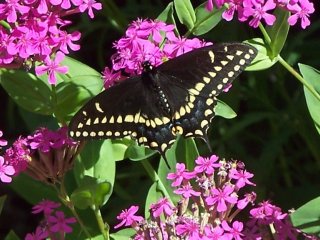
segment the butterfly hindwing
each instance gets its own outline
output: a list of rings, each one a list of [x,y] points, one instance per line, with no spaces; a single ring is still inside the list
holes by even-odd
[[[253,59],[256,55],[256,49],[247,44],[239,43],[226,43],[204,47],[195,51],[185,54],[168,62],[163,64],[157,68],[158,73],[164,79],[170,79],[170,83],[166,83],[161,86],[165,91],[168,99],[174,112],[173,114],[175,125],[180,127],[180,133],[186,137],[200,137],[207,140],[207,131],[210,123],[214,116],[214,108],[216,104],[215,96],[219,95],[243,70],[246,66],[250,64]]]

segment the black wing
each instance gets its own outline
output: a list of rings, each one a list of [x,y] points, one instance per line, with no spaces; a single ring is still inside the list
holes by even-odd
[[[255,57],[257,53],[256,49],[248,44],[238,43],[226,43],[222,44],[217,44],[201,48],[173,59],[161,65],[157,69],[160,79],[168,79],[161,87],[166,94],[171,107],[174,111],[173,115],[174,119],[174,125],[176,125],[180,134],[186,137],[200,137],[207,140],[207,133],[208,127],[214,116],[214,107],[216,104],[216,96],[220,94],[251,62]]]
[[[137,140],[139,144],[145,145],[162,153],[173,144],[175,137],[172,133],[171,128],[171,119],[164,115],[162,110],[157,104],[157,96],[152,89],[149,89],[149,85],[143,84],[141,77],[137,76],[126,80],[102,92],[93,98],[80,109],[72,119],[69,125],[69,135],[74,139],[100,139],[105,138],[114,139],[129,136]]]
[[[169,104],[171,110],[169,114],[159,103],[159,99],[164,100],[163,95],[159,98],[160,93],[157,93],[153,87],[153,83],[147,83],[139,76],[130,78],[104,91],[92,99],[74,116],[69,125],[69,133],[74,139],[103,138],[118,138],[129,136],[137,139],[138,143],[159,151],[164,156],[165,151],[174,143],[177,134],[181,134],[186,137],[201,137],[205,139],[208,126],[214,115],[213,108],[215,104],[215,98],[252,60],[256,54],[256,50],[249,45],[238,43],[230,44],[217,44],[192,51],[169,61],[156,68],[148,75],[147,80],[156,82],[160,88]]]

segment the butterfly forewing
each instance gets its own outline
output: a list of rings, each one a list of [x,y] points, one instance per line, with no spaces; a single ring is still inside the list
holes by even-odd
[[[69,124],[70,136],[76,139],[96,139],[107,138],[114,139],[129,136],[137,140],[139,144],[142,144],[159,151],[164,151],[171,146],[175,137],[172,133],[170,127],[171,122],[168,116],[164,116],[161,108],[156,104],[157,100],[157,96],[149,86],[144,85],[140,78],[136,77],[127,80],[102,92],[92,99],[82,108],[78,111]]]
[[[243,43],[228,43],[226,44],[217,44],[201,48],[172,59],[142,75],[130,78],[104,91],[89,101],[74,117],[69,124],[70,136],[76,139],[99,138],[120,138],[126,136],[130,136],[137,139],[138,143],[159,151],[164,156],[165,152],[173,143],[178,134],[188,137],[203,137],[206,141],[206,135],[209,124],[214,116],[215,97],[228,86],[253,59],[257,52],[255,48]]]

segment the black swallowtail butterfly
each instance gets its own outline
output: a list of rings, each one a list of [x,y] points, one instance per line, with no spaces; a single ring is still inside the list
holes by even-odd
[[[240,43],[223,43],[200,48],[184,54],[168,61],[157,67],[153,67],[146,62],[142,75],[131,77],[97,95],[76,113],[69,125],[69,135],[75,139],[86,139],[93,138],[97,139],[106,138],[114,139],[129,136],[137,140],[140,145],[144,145],[159,152],[165,159],[165,152],[174,143],[177,134],[187,137],[201,137],[207,142],[207,130],[214,116],[214,107],[216,103],[216,96],[242,72],[251,62],[257,54],[257,50],[248,44]]]

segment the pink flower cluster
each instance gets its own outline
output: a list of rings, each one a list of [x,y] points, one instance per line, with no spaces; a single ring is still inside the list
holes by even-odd
[[[291,25],[295,25],[300,18],[301,23],[301,27],[304,29],[311,24],[310,23],[309,16],[315,11],[314,6],[312,2],[308,0],[208,0],[206,6],[209,11],[213,10],[214,5],[219,8],[226,4],[227,8],[223,13],[222,17],[227,21],[231,21],[236,13],[239,21],[249,21],[249,25],[256,28],[260,23],[263,19],[267,25],[273,25],[276,19],[276,18],[272,13],[273,10],[278,7],[290,12],[292,14],[288,19],[288,23]]]
[[[36,67],[36,74],[40,75],[46,72],[50,75],[49,80],[50,85],[56,83],[55,71],[63,74],[68,71],[67,67],[58,66],[65,54],[69,54],[69,49],[76,51],[81,47],[73,42],[80,40],[81,33],[77,32],[68,33],[64,28],[72,23],[71,21],[63,19],[68,15],[88,11],[89,17],[94,18],[93,9],[101,10],[102,5],[94,0],[13,0],[6,0],[0,6],[0,21],[2,21],[0,27],[0,67],[8,68],[31,67],[35,61],[45,65]]]
[[[180,200],[176,206],[166,198],[161,198],[157,203],[151,204],[150,211],[150,219],[146,220],[141,216],[136,215],[139,206],[133,206],[123,212],[116,218],[121,221],[115,228],[123,226],[132,227],[136,232],[134,239],[138,240],[147,239],[178,239],[201,240],[224,239],[222,240],[241,239],[270,239],[266,236],[271,233],[269,228],[272,224],[275,232],[276,239],[296,239],[300,232],[289,223],[287,214],[281,212],[281,209],[267,202],[260,203],[257,207],[253,207],[256,197],[255,192],[249,192],[245,193],[244,188],[250,186],[256,186],[251,180],[253,174],[245,170],[242,162],[219,160],[219,157],[214,155],[210,157],[198,157],[196,160],[196,166],[193,171],[188,171],[183,163],[176,164],[176,172],[168,174],[167,178],[173,181],[171,186],[175,188],[174,193],[180,196]],[[250,215],[246,222],[236,216],[251,204]]]
[[[3,156],[0,156],[0,181],[8,183],[12,181],[12,176],[18,174],[23,171],[25,171],[31,158],[31,154],[36,150],[46,153],[51,149],[59,149],[65,146],[73,146],[77,143],[73,141],[67,136],[67,128],[63,127],[56,131],[52,131],[46,128],[41,128],[35,131],[35,133],[25,138],[21,137],[14,142],[11,147],[6,150]],[[4,142],[4,140],[0,140],[0,144]],[[0,130],[0,137],[2,136],[2,132]]]
[[[32,214],[37,214],[43,212],[44,216],[44,219],[40,225],[36,229],[34,233],[28,233],[25,238],[25,240],[41,240],[49,238],[52,239],[60,239],[59,236],[63,236],[67,233],[72,233],[72,228],[68,225],[76,222],[76,219],[74,217],[66,218],[64,212],[57,210],[58,207],[60,207],[60,204],[49,200],[44,200],[39,203],[33,207]]]
[[[103,77],[105,84],[105,88],[112,86],[115,82],[124,79],[125,77],[121,75],[120,69],[124,73],[130,76],[140,74],[143,70],[143,63],[148,62],[153,66],[157,66],[169,59],[171,59],[182,54],[190,51],[211,44],[202,41],[196,38],[190,39],[182,37],[177,37],[174,32],[175,26],[158,20],[145,20],[139,19],[131,23],[126,31],[125,36],[113,44],[117,52],[112,57],[112,62],[113,64],[111,70],[107,67],[105,69],[103,73]]]

